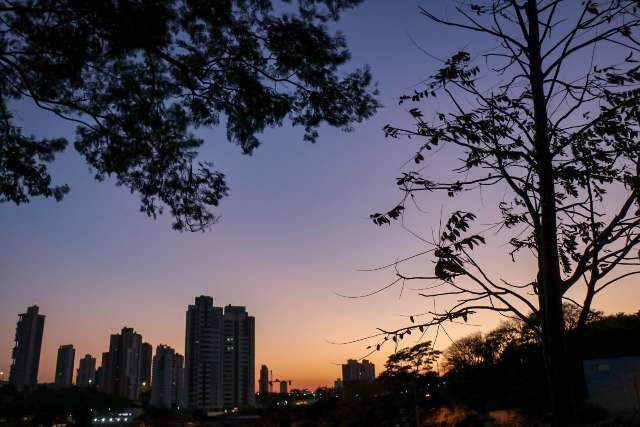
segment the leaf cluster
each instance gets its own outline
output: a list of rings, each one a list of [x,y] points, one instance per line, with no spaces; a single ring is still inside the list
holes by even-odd
[[[133,1],[24,0],[0,2],[0,144],[0,200],[23,203],[36,196],[51,196],[61,199],[69,187],[53,185],[47,168],[56,154],[64,150],[67,142],[61,139],[54,142],[23,135],[6,110],[12,101],[25,99],[67,121],[77,124],[74,146],[92,168],[98,181],[109,177],[141,196],[141,211],[154,218],[167,206],[175,219],[174,228],[181,230],[204,230],[216,220],[212,210],[229,193],[225,175],[213,169],[212,163],[198,159],[204,140],[198,130],[225,125],[227,139],[249,155],[260,145],[259,134],[268,128],[279,127],[287,122],[304,128],[304,140],[315,141],[322,123],[349,131],[352,125],[371,116],[378,108],[369,70],[365,67],[346,74],[340,69],[351,59],[343,35],[330,32],[326,22],[337,19],[343,11],[357,5],[361,0],[300,0],[277,10],[270,0],[179,0]]]

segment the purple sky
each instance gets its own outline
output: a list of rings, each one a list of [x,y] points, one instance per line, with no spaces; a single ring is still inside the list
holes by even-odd
[[[87,352],[97,356],[108,347],[108,336],[125,325],[136,328],[151,345],[168,344],[183,352],[186,308],[197,294],[211,294],[216,305],[245,305],[256,318],[256,364],[267,364],[278,378],[293,379],[293,387],[311,387],[332,382],[340,373],[334,363],[365,354],[364,345],[336,346],[326,342],[370,334],[378,326],[396,327],[404,322],[402,315],[434,307],[432,302],[406,291],[401,299],[397,288],[367,299],[349,300],[334,295],[363,293],[385,284],[392,273],[362,273],[356,269],[387,263],[421,249],[420,242],[398,227],[374,227],[367,215],[393,206],[399,197],[392,183],[406,161],[412,156],[416,142],[385,140],[381,128],[388,123],[410,123],[405,106],[397,105],[397,96],[432,73],[438,64],[415,47],[412,39],[440,58],[463,48],[472,51],[480,43],[467,34],[446,31],[417,14],[419,4],[432,7],[440,2],[370,0],[344,16],[337,26],[346,33],[355,65],[370,64],[385,106],[374,118],[346,133],[323,127],[317,145],[303,143],[301,129],[282,128],[265,132],[262,145],[252,157],[242,156],[238,148],[226,142],[222,128],[203,132],[208,142],[202,155],[228,176],[231,193],[218,210],[222,221],[208,233],[181,234],[171,230],[168,216],[154,221],[139,213],[137,196],[107,182],[98,184],[82,160],[71,150],[55,163],[55,181],[71,184],[71,192],[62,203],[39,199],[26,206],[0,205],[0,358],[0,370],[8,371],[17,314],[36,303],[47,317],[39,379],[52,382],[57,346],[70,343],[76,346],[76,361]],[[495,217],[495,194],[471,195],[454,203],[438,196],[425,201],[426,215],[409,214],[407,220],[413,228],[430,235],[442,211],[471,206],[479,213]],[[73,136],[73,127],[27,104],[16,105],[16,115],[36,136]],[[639,292],[626,285],[605,294],[595,306],[606,311],[636,311]],[[510,278],[530,277],[531,266],[525,261],[515,265],[505,256],[499,239],[484,256],[491,265]],[[469,322],[482,327],[452,325],[447,330],[453,338],[495,325],[498,319],[482,314]],[[447,171],[453,160],[445,150],[424,164],[431,174]],[[388,351],[372,357],[380,372]],[[444,349],[451,341],[441,335],[436,346]]]

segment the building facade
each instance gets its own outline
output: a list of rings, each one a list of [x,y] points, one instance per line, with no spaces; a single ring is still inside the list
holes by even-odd
[[[375,366],[366,359],[359,363],[357,360],[349,359],[346,364],[342,364],[342,380],[344,384],[356,382],[373,382],[375,379]]]
[[[92,387],[96,382],[96,359],[89,354],[86,354],[84,358],[80,359],[76,377],[76,385],[80,387]]]
[[[245,307],[228,306],[224,308],[214,306],[212,298],[204,295],[196,298],[195,304],[189,306],[186,315],[185,364],[185,385],[186,389],[185,402],[189,407],[211,411],[219,411],[225,408],[255,404],[255,319],[247,314]]]
[[[266,365],[262,365],[260,370],[259,383],[259,393],[262,394],[267,394],[269,391],[269,371],[267,366]]]
[[[140,386],[150,386],[152,379],[152,366],[153,348],[150,343],[144,342],[141,347],[140,368]]]
[[[15,340],[15,344],[12,353],[12,364],[10,368],[9,378],[9,382],[15,386],[18,390],[22,390],[32,388],[37,385],[37,380],[41,348],[44,328],[45,316],[40,314],[38,306],[35,305],[28,308],[26,313],[20,314],[16,329]]]
[[[140,376],[140,361],[142,342],[142,337],[131,328],[124,327],[119,334],[113,334],[110,338],[110,342],[109,351],[105,358],[103,354],[103,368],[102,372],[104,385],[104,390],[108,393],[121,396],[133,400],[138,400],[139,396]]]
[[[224,345],[223,368],[223,382],[224,408],[239,406],[255,406],[255,319],[247,313],[245,307],[228,305],[224,309]]]
[[[184,407],[185,403],[185,377],[184,360],[184,356],[180,354],[176,353],[174,360],[174,381],[176,385],[176,392],[175,403],[178,408]]]
[[[101,365],[96,371],[96,385],[99,390],[106,392],[107,390],[106,386],[107,381],[106,377],[107,371],[109,367],[109,352],[103,352],[101,359]]]
[[[200,296],[195,299],[195,304],[189,306],[186,315],[185,358],[185,376],[187,405],[192,408],[212,411],[221,410],[223,406],[222,385],[222,346],[223,324],[223,308],[213,306],[213,298],[206,296]]]
[[[73,374],[75,358],[75,350],[72,344],[60,346],[58,350],[55,375],[55,386],[61,388],[71,387],[73,383]]]
[[[279,386],[279,390],[280,394],[287,394],[288,392],[288,382],[286,381],[280,381]]]
[[[151,388],[151,398],[150,403],[155,406],[169,408],[177,405],[177,372],[176,353],[174,349],[165,345],[158,345],[153,360],[153,382]]]

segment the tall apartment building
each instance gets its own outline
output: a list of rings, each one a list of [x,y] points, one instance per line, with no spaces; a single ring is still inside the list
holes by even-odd
[[[288,382],[283,380],[279,382],[279,390],[280,394],[287,394],[288,392]]]
[[[361,361],[362,369],[361,367],[362,372],[361,377],[364,381],[371,382],[375,381],[375,365],[367,360],[366,359]]]
[[[212,411],[218,411],[229,407],[255,404],[255,319],[248,315],[244,307],[228,306],[224,308],[213,306],[213,299],[205,295],[195,298],[195,304],[189,306],[186,315],[185,366],[186,403],[189,407]]]
[[[176,353],[174,361],[175,363],[174,372],[175,376],[174,380],[176,385],[176,406],[180,408],[185,405],[185,371],[184,366],[185,360],[183,355]]]
[[[245,406],[255,406],[255,321],[254,317],[248,315],[245,307],[228,305],[224,309],[224,341],[223,374],[224,407]]]
[[[76,385],[80,387],[89,387],[93,386],[96,382],[96,359],[89,354],[86,354],[84,358],[80,359],[76,377]]]
[[[181,355],[176,353],[174,349],[165,345],[158,345],[153,360],[153,380],[151,388],[151,405],[168,408],[177,406],[181,406],[182,400],[183,372],[183,367],[184,359]]]
[[[117,395],[128,398],[132,400],[137,400],[139,396],[140,376],[140,361],[142,341],[142,337],[131,328],[124,327],[119,334],[111,334],[109,351],[105,358],[103,354],[103,361],[102,372],[104,384],[104,390],[108,393]]]
[[[55,385],[60,388],[70,387],[73,383],[73,375],[75,356],[75,350],[72,344],[62,345],[58,348],[55,376]]]
[[[109,352],[103,352],[101,359],[101,365],[96,371],[96,386],[100,391],[107,392],[107,384],[106,376],[109,365]]]
[[[259,383],[259,393],[262,394],[267,394],[269,391],[269,371],[267,366],[266,365],[262,365],[260,370]]]
[[[358,362],[357,360],[349,359],[346,364],[342,364],[342,379],[344,384],[355,382],[373,382],[375,379],[375,366],[367,360],[362,360],[362,362]]]
[[[151,381],[153,349],[150,343],[144,342],[141,347],[140,376],[140,385],[151,386]]]
[[[206,296],[200,296],[195,299],[195,305],[189,305],[186,315],[185,360],[185,383],[187,388],[186,397],[188,407],[213,411],[222,409],[223,405],[222,388],[222,346],[223,324],[223,308],[213,306],[213,298]]]
[[[15,340],[15,344],[12,353],[12,364],[10,368],[9,381],[12,384],[19,390],[31,388],[37,386],[37,380],[41,348],[45,318],[46,316],[39,314],[39,307],[34,305],[28,308],[26,313],[20,314],[16,329]]]

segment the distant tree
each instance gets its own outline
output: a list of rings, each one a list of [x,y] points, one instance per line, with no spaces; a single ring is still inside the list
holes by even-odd
[[[568,331],[572,331],[577,330],[580,324],[583,308],[580,306],[570,302],[565,302],[563,305],[563,309],[565,328]],[[595,321],[603,319],[603,312],[596,310],[590,310],[585,319],[584,324],[580,325],[583,327]]]
[[[466,336],[456,340],[444,353],[444,362],[447,369],[461,370],[467,368],[481,366],[487,364],[487,351],[485,341],[480,333],[477,333],[472,335]]]
[[[485,344],[487,356],[490,362],[494,362],[502,357],[503,354],[513,347],[522,343],[528,343],[525,327],[527,326],[520,322],[511,321],[507,322],[503,322],[497,327],[485,335]]]
[[[110,177],[141,197],[141,211],[154,218],[168,206],[177,230],[203,230],[217,220],[211,209],[229,192],[224,175],[198,156],[204,140],[195,132],[225,123],[227,139],[249,155],[260,143],[257,135],[268,127],[279,127],[286,123],[304,128],[304,139],[313,142],[318,137],[317,128],[324,123],[348,131],[354,123],[370,117],[377,109],[368,68],[344,75],[340,69],[350,58],[343,35],[329,31],[326,24],[363,0],[301,0],[274,7],[271,0],[119,0],[0,0],[0,202],[26,203],[37,195],[61,200],[70,187],[54,184],[48,168],[56,155],[64,151],[69,143],[65,138],[38,139],[17,126],[11,111],[13,101],[25,100],[77,126],[74,146],[88,163],[99,181]]]
[[[456,340],[443,352],[443,364],[446,370],[442,378],[442,393],[444,401],[451,405],[464,405],[482,411],[489,411],[495,409],[515,409],[525,411],[527,415],[536,417],[549,411],[549,403],[545,395],[547,383],[544,371],[540,340],[533,339],[525,324],[513,321],[504,323],[485,334],[476,333]]]
[[[576,392],[574,358],[568,348],[562,301],[573,301],[581,309],[574,328],[577,337],[585,328],[594,298],[612,285],[640,272],[637,252],[640,241],[640,218],[637,205],[640,198],[640,146],[638,142],[640,111],[640,43],[637,35],[640,19],[637,0],[574,1],[570,0],[481,0],[455,4],[458,19],[441,17],[426,9],[420,10],[431,22],[470,33],[479,40],[491,40],[494,46],[475,57],[465,51],[456,52],[423,86],[400,98],[402,102],[423,102],[437,96],[441,110],[426,118],[419,106],[409,109],[416,126],[405,127],[385,126],[385,135],[391,138],[409,137],[420,144],[413,160],[419,165],[428,155],[446,148],[453,159],[459,159],[459,166],[453,170],[454,176],[425,177],[431,168],[405,171],[396,181],[403,200],[388,212],[372,214],[372,220],[379,226],[401,218],[406,208],[418,203],[417,195],[443,192],[453,198],[489,187],[496,187],[505,194],[496,204],[497,223],[481,228],[474,226],[475,212],[454,210],[433,239],[414,232],[429,248],[389,265],[395,269],[395,284],[413,280],[426,281],[424,297],[455,296],[455,302],[443,310],[430,310],[427,319],[396,330],[382,330],[379,336],[400,338],[409,330],[441,326],[450,321],[462,321],[479,311],[490,311],[524,322],[542,341],[554,425],[572,425],[575,418]],[[533,276],[513,284],[482,264],[474,251],[485,243],[490,230],[510,244],[505,259],[531,259],[537,268]],[[400,265],[419,256],[433,256],[434,269],[427,274],[412,275],[401,272]],[[493,215],[484,222],[494,223]]]
[[[385,369],[376,380],[381,383],[384,391],[389,394],[395,405],[394,410],[403,414],[405,418],[414,417],[416,425],[420,425],[420,407],[431,406],[439,381],[433,367],[441,352],[433,349],[432,341],[425,341],[393,352],[388,358],[385,364]]]
[[[401,349],[391,354],[385,364],[385,370],[382,375],[392,376],[404,373],[415,375],[421,375],[431,371],[434,363],[442,352],[433,349],[431,341],[424,341],[413,346]]]
[[[520,326],[522,325],[515,322],[505,322],[485,335],[478,333],[472,334],[458,339],[451,344],[443,354],[444,363],[447,369],[461,370],[474,367],[491,366],[496,364],[505,352],[523,342],[527,341],[526,333]]]

